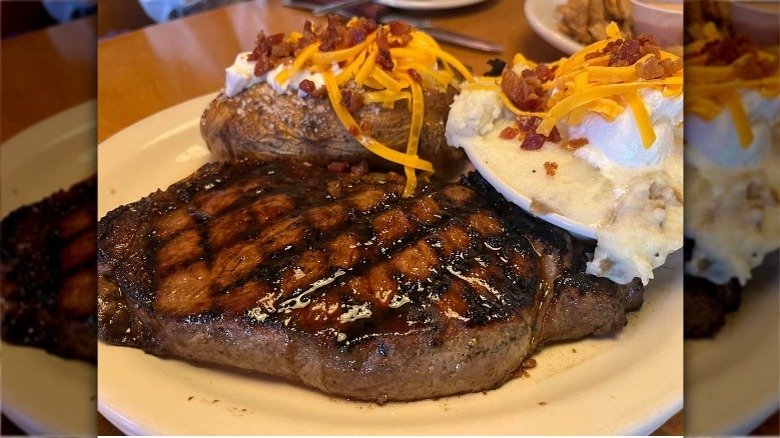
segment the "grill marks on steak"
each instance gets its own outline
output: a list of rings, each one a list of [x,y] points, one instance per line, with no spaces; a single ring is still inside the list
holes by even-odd
[[[60,191],[41,201],[15,210],[2,221],[2,250],[0,257],[2,264],[2,336],[7,342],[43,348],[54,354],[90,361],[96,361],[96,240],[96,178],[92,177],[65,191]]]
[[[497,267],[501,264],[499,257],[516,257],[517,248],[476,255],[485,237],[499,241],[504,230],[496,216],[482,210],[472,215],[459,205],[475,197],[474,191],[454,185],[424,197],[401,200],[401,183],[376,183],[341,175],[326,175],[343,186],[344,194],[337,200],[317,189],[321,181],[315,178],[312,185],[292,175],[274,177],[275,166],[267,166],[254,171],[219,178],[231,187],[204,189],[215,183],[207,179],[176,190],[174,200],[158,191],[159,199],[152,203],[148,244],[142,269],[148,276],[149,310],[162,317],[180,317],[223,312],[247,316],[247,321],[280,324],[294,330],[316,334],[329,343],[343,334],[352,333],[347,339],[354,340],[363,332],[362,316],[371,313],[370,324],[374,333],[392,333],[425,325],[425,315],[407,315],[404,329],[377,316],[393,304],[418,299],[400,292],[405,288],[432,290],[434,296],[443,300],[439,311],[454,312],[446,303],[471,312],[463,318],[496,318],[502,315],[485,311],[500,293],[471,287],[476,279],[496,278],[492,283],[500,287],[507,281]],[[251,300],[262,291],[272,291],[259,303]],[[308,209],[312,195],[325,204]],[[398,305],[392,313],[406,313],[407,306]],[[298,185],[302,196],[286,192]],[[483,302],[478,306],[468,306],[463,300]],[[529,293],[537,286],[530,283]]]
[[[578,311],[550,302],[560,278],[569,277],[574,265],[567,234],[526,215],[492,191],[479,176],[459,184],[426,184],[414,197],[402,199],[403,179],[374,174],[361,177],[334,173],[299,163],[242,163],[206,165],[190,177],[140,201],[111,211],[99,224],[100,334],[105,341],[144,348],[148,352],[272,373],[348,397],[367,400],[409,400],[491,388],[504,382],[530,351],[545,342],[583,336],[591,332],[611,333],[625,325],[625,291],[614,283],[600,284],[590,277],[579,280],[577,294],[601,296],[606,288],[611,308],[591,318],[591,326],[568,332],[564,328],[544,335],[559,308],[575,319]]]

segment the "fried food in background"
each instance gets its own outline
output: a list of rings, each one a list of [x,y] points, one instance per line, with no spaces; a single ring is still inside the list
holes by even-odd
[[[728,2],[721,1],[701,0],[694,2],[686,2],[684,14],[685,26],[685,42],[703,38],[703,33],[702,28],[705,23],[709,22],[714,24],[721,34],[726,36],[730,35],[730,11]]]
[[[559,25],[559,29],[579,42],[586,45],[607,38],[606,27],[612,20],[618,25],[622,34],[627,37],[632,36],[631,23],[631,6],[629,0],[570,0],[565,4],[557,6],[556,11],[562,15]]]

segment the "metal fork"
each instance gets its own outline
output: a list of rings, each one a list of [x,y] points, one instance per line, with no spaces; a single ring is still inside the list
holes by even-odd
[[[397,14],[386,14],[380,19],[384,23],[391,21],[403,21],[425,32],[438,41],[457,45],[486,52],[496,53],[503,52],[504,48],[500,45],[489,41],[483,40],[436,27],[428,18],[418,19]]]

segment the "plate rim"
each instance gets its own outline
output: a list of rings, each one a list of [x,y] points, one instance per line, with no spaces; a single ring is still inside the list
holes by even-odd
[[[713,338],[684,339],[686,374],[705,372],[708,379],[703,381],[690,377],[686,379],[686,397],[692,400],[695,395],[700,406],[704,403],[717,403],[711,399],[702,398],[704,391],[715,389],[724,390],[722,376],[729,372],[756,371],[750,364],[767,359],[762,348],[751,348],[753,354],[745,360],[744,356],[734,359],[734,355],[730,350],[725,354],[716,350],[718,341],[732,346],[750,334],[754,313],[749,318],[748,313],[751,309],[771,313],[771,309],[776,309],[780,299],[775,287],[780,284],[780,250],[776,250],[768,254],[761,266],[754,270],[754,277],[742,291],[740,308],[725,315],[725,324]],[[780,397],[770,386],[766,386],[766,392],[758,394],[744,392],[743,388],[736,394],[737,402],[743,405],[743,415],[733,415],[737,410],[730,410],[714,419],[707,413],[713,411],[709,408],[689,411],[686,415],[686,424],[698,427],[705,423],[710,428],[690,431],[698,435],[747,435],[780,407]],[[778,349],[770,336],[764,336],[758,346]],[[703,359],[714,355],[720,366],[712,366],[710,362],[701,363]],[[720,387],[705,386],[714,383]],[[756,279],[756,275],[762,275],[761,280]],[[779,374],[775,373],[770,379],[776,378]],[[755,285],[755,281],[761,281],[760,285]],[[705,368],[692,369],[704,365]],[[776,331],[774,337],[780,336]],[[780,362],[778,358],[773,359]]]
[[[435,0],[375,0],[375,2],[384,6],[409,10],[435,10],[454,9],[473,5],[487,1],[488,0],[448,0],[436,2]]]
[[[567,231],[574,236],[586,240],[597,240],[597,228],[556,213],[551,213],[538,215],[530,211],[531,204],[532,200],[523,195],[512,188],[510,184],[500,177],[497,172],[492,171],[485,161],[479,158],[479,146],[465,145],[463,148],[472,164],[491,185],[508,200],[517,205],[529,214],[544,220]]]
[[[524,12],[527,21],[536,34],[545,41],[567,55],[571,55],[586,47],[586,46],[578,42],[560,31],[554,26],[548,24],[548,18],[554,19],[553,15],[546,16],[541,13],[549,10],[553,14],[555,6],[565,3],[567,0],[526,0],[524,6]]]
[[[37,122],[20,131],[4,141],[0,150],[0,172],[4,187],[8,186],[9,173],[34,161],[40,160],[40,154],[48,149],[61,147],[61,143],[87,130],[92,129],[96,131],[96,99],[91,99],[63,110]],[[47,192],[33,199],[26,199],[30,196],[22,196],[22,200],[4,197],[0,201],[3,208],[3,216],[24,205],[37,202],[61,189],[67,189],[94,173],[97,165],[96,141],[88,148],[83,148],[82,153],[91,154],[93,162],[91,173],[76,171],[80,176],[71,180],[70,178],[49,178],[40,181],[42,189],[35,192]],[[81,167],[77,166],[72,169],[85,170]],[[7,195],[5,187],[2,191]]]
[[[62,142],[90,129],[96,132],[96,99],[89,99],[40,120],[13,135],[3,142],[2,149],[3,163],[0,175],[3,185],[7,184],[8,172],[41,159],[38,155],[52,148],[63,148]],[[28,434],[59,435],[64,433],[57,427],[79,428],[85,424],[78,425],[69,421],[53,423],[32,414],[23,407],[15,406],[18,401],[18,394],[8,392],[8,384],[3,381],[2,390],[2,412],[21,429]],[[95,366],[87,362],[74,359],[65,359],[47,352],[43,348],[13,344],[0,339],[0,351],[4,351],[3,359],[8,360],[9,349],[13,354],[21,354],[29,358],[30,354],[38,359],[42,359],[50,366],[58,368],[65,364],[76,367],[86,373],[94,372],[96,378]],[[50,180],[42,181],[42,186],[48,193],[43,197],[48,196],[60,189],[67,189],[90,175],[84,174],[73,179],[62,177],[57,177]],[[42,200],[43,196],[34,201],[23,199],[12,199],[2,207],[10,205],[6,215],[20,207]],[[92,144],[76,148],[84,153],[93,154],[96,146],[95,135]],[[80,174],[86,167],[76,166],[74,174]],[[6,362],[3,373],[7,372],[9,362]],[[91,401],[92,412],[96,405],[96,401]],[[65,433],[80,433],[76,430],[69,430]]]

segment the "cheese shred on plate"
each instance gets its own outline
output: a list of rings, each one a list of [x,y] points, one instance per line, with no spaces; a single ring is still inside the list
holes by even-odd
[[[659,89],[665,97],[677,97],[682,93],[683,77],[682,62],[678,56],[661,50],[639,56],[640,50],[638,45],[633,57],[637,59],[630,63],[631,54],[625,55],[620,52],[630,52],[629,47],[624,50],[623,45],[628,45],[614,22],[607,27],[607,39],[592,44],[571,56],[545,65],[545,70],[549,76],[543,79],[539,89],[550,96],[538,109],[522,108],[524,96],[514,99],[507,94],[507,89],[501,81],[490,82],[483,80],[472,86],[499,89],[501,100],[510,111],[519,116],[534,116],[542,119],[536,130],[537,134],[549,136],[557,123],[564,121],[570,126],[578,126],[587,111],[595,112],[608,121],[612,121],[627,109],[632,111],[640,132],[643,146],[648,149],[656,140],[652,121],[639,95],[642,90]],[[539,66],[517,54],[514,59],[515,66],[520,65],[531,71],[538,71]],[[639,45],[645,43],[634,40],[629,43]],[[518,76],[525,78],[525,71]],[[617,59],[616,65],[608,65]]]

